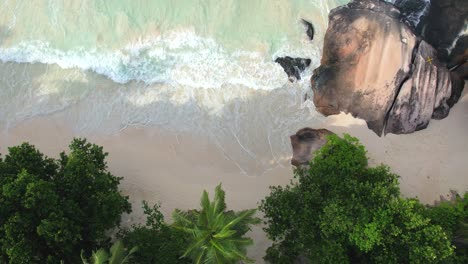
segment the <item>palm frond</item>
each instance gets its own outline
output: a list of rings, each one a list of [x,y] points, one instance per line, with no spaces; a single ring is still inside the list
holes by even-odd
[[[224,225],[226,221],[225,213],[221,212],[217,214],[212,221],[213,222],[211,226],[214,230],[221,230]]]
[[[138,247],[136,246],[132,248],[131,248],[127,255],[126,256],[123,260],[122,264],[127,263],[132,255],[133,254],[137,251],[138,251]]]
[[[196,264],[201,264],[203,260],[203,258],[205,254],[205,250],[201,250],[203,251],[199,252],[195,259],[196,259],[196,263],[195,261]]]
[[[210,240],[211,245],[221,254],[224,255],[229,255],[229,251],[226,250],[223,245],[222,245],[215,240]]]
[[[225,192],[222,190],[221,185],[220,183],[216,188],[215,190],[214,205],[214,211],[216,214],[222,212],[226,209],[225,196]]]
[[[206,242],[205,240],[209,237],[210,234],[206,234],[205,237],[198,238],[198,239],[193,242],[192,243],[187,249],[183,255],[182,256],[182,257],[186,257],[190,255],[192,255],[193,252],[201,248],[202,248],[203,244],[207,243]]]
[[[110,253],[111,253],[109,261],[109,264],[122,264],[126,263],[134,252],[137,251],[137,247],[133,247],[129,252],[127,255],[126,252],[123,242],[119,240],[114,243],[110,249]]]
[[[175,209],[172,215],[175,225],[179,227],[191,227],[194,225],[193,223],[188,217],[186,212],[182,212],[181,210],[177,209]]]
[[[225,230],[227,231],[222,231],[212,236],[215,238],[220,239],[222,239],[227,238],[237,233],[236,232],[235,230]]]
[[[256,209],[250,209],[252,210],[247,210],[242,213],[239,215],[234,219],[224,226],[224,228],[220,231],[223,232],[231,228],[245,219],[250,218],[256,213]]]
[[[107,262],[109,258],[109,256],[107,252],[103,249],[99,249],[97,252],[93,252],[92,257],[91,255],[92,264],[103,264]]]
[[[201,210],[200,214],[199,223],[202,225],[208,225],[209,223],[209,219],[211,219],[211,206],[208,194],[206,191],[203,191],[202,198],[201,196],[201,201],[200,206],[201,204]]]
[[[122,263],[122,262],[125,257],[125,249],[123,244],[122,241],[119,240],[115,242],[110,249],[110,255],[109,264],[118,264]]]

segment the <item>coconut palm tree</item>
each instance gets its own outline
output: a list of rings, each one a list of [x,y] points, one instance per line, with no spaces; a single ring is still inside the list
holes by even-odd
[[[81,253],[81,257],[83,264],[126,264],[130,257],[137,249],[137,247],[133,247],[127,254],[123,244],[120,240],[117,240],[110,249],[110,256],[107,251],[103,249],[97,250],[99,251],[93,252],[89,262],[84,256],[83,251]]]
[[[221,185],[218,185],[215,190],[215,196],[213,201],[210,200],[206,191],[203,192],[201,199],[201,211],[195,210],[186,212],[176,209],[173,214],[174,226],[175,227],[191,235],[191,242],[187,249],[182,257],[189,257],[196,263],[205,263],[209,264],[220,263],[226,264],[235,263],[239,261],[252,262],[246,255],[246,248],[253,243],[252,239],[243,237],[246,232],[250,230],[250,225],[259,223],[260,219],[253,217],[257,209],[245,210],[240,212],[226,211],[225,192],[221,189]]]

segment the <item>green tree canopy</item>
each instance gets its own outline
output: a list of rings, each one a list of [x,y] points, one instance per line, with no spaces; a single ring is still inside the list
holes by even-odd
[[[107,239],[106,231],[119,225],[122,213],[131,211],[131,206],[127,197],[121,195],[118,188],[121,179],[108,172],[105,158],[108,153],[104,153],[102,147],[88,143],[83,139],[74,139],[70,145],[69,154],[61,153],[59,159],[53,159],[46,157],[33,146],[26,143],[19,146],[9,148],[9,153],[4,159],[0,159],[0,258],[10,263],[58,263],[62,260],[66,263],[78,263],[81,249],[89,252]]]
[[[428,206],[424,213],[433,223],[441,226],[456,248],[455,251],[456,255],[452,262],[455,263],[468,263],[468,192],[466,192],[462,198],[457,193],[453,193],[453,200],[447,201],[441,201],[437,206]]]
[[[400,198],[398,176],[390,172],[389,168],[383,165],[373,168],[368,167],[365,148],[356,139],[347,135],[342,138],[332,134],[325,145],[317,152],[308,169],[295,169],[295,180],[285,187],[272,187],[270,195],[262,201],[260,208],[265,214],[265,230],[274,243],[267,251],[266,259],[273,263],[292,263],[300,256],[314,260],[314,263],[437,263],[450,260],[454,248],[450,242],[450,238],[441,226],[433,222],[425,213],[426,208],[416,200]]]
[[[259,223],[259,219],[254,216],[256,209],[240,211],[241,212],[226,211],[225,192],[221,189],[221,185],[218,185],[215,190],[215,197],[211,202],[206,191],[203,192],[201,200],[201,210],[192,210],[188,212],[184,212],[180,210],[175,210],[173,214],[174,222],[174,226],[190,235],[190,244],[183,256],[189,256],[193,261],[193,263],[204,263],[209,264],[224,263],[222,264],[236,263],[241,260],[247,262],[251,262],[246,255],[246,248],[254,242],[250,238],[243,237],[250,229],[250,225]]]

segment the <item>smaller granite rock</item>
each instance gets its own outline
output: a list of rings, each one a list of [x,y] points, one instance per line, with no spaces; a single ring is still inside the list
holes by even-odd
[[[288,76],[290,81],[293,82],[295,78],[295,80],[301,80],[300,73],[303,71],[310,65],[311,61],[311,59],[299,58],[294,58],[287,56],[283,57],[278,57],[274,62],[279,63],[284,70]]]
[[[334,133],[326,129],[314,129],[306,127],[306,128],[301,129],[294,135],[290,136],[291,143],[293,151],[293,156],[291,160],[291,164],[297,167],[304,166],[308,165],[309,161],[314,158],[314,152],[321,148],[327,141],[326,136]]]

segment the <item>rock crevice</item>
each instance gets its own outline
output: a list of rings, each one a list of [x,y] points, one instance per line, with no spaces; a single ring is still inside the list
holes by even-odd
[[[414,64],[421,40],[417,38],[415,45],[413,49],[411,61],[409,65],[410,69],[409,71],[401,82],[397,87],[396,93],[391,105],[385,116],[384,123],[384,131],[386,130],[387,126],[388,120],[392,111],[394,108],[397,101],[398,96],[399,96],[403,86],[408,80],[410,80],[412,75],[414,71]]]

